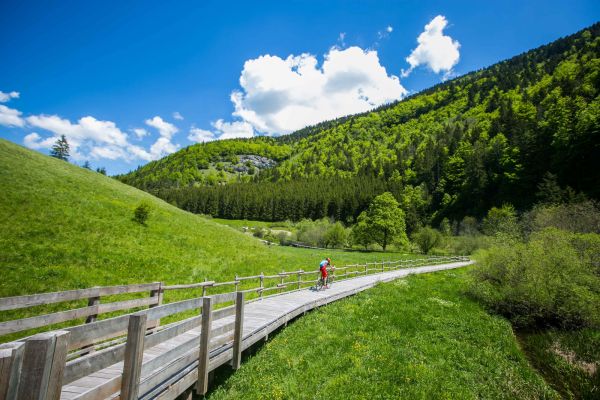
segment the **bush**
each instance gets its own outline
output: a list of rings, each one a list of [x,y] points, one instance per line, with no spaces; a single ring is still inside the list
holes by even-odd
[[[435,229],[429,227],[425,227],[420,229],[412,235],[412,239],[419,247],[424,254],[428,254],[433,248],[441,244],[442,240],[442,236],[440,232]]]
[[[600,237],[595,234],[574,234],[552,228],[531,235],[528,243],[505,241],[479,253],[479,262],[473,273],[469,292],[491,310],[505,316],[512,321],[515,326],[522,328],[529,328],[555,326],[566,329],[600,326],[600,249]]]
[[[150,213],[150,206],[146,203],[142,203],[138,205],[134,211],[134,217],[133,219],[140,224],[146,226],[146,222],[149,217]]]
[[[524,215],[522,220],[523,230],[527,233],[536,232],[548,227],[554,227],[562,230],[579,233],[600,233],[600,208],[597,203],[590,201],[584,201],[585,202],[567,204],[553,205],[538,205]]]
[[[335,223],[330,225],[325,233],[324,237],[325,247],[340,248],[346,246],[348,236],[344,227],[339,221]]]

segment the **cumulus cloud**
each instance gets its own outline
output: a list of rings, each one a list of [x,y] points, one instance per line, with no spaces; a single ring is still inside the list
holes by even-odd
[[[171,142],[172,136],[178,132],[178,128],[174,125],[165,121],[160,116],[156,116],[151,119],[148,119],[144,122],[149,126],[156,128],[158,131],[160,136],[154,144],[150,148],[150,154],[154,160],[174,152],[178,150],[180,146],[177,144]]]
[[[185,118],[178,112],[174,112],[172,115],[174,119],[178,120],[182,120]]]
[[[203,129],[198,128],[194,126],[192,126],[189,133],[187,137],[189,141],[201,143],[211,141],[217,139],[216,134],[211,131]]]
[[[0,102],[2,103],[10,101],[8,100],[19,98],[20,94],[19,92],[14,91],[7,93],[0,91]]]
[[[250,123],[242,121],[226,122],[225,123],[221,118],[212,124],[215,129],[220,133],[218,139],[248,138],[254,137],[254,131],[252,126]]]
[[[23,127],[25,124],[25,120],[21,117],[22,113],[18,110],[7,107],[3,105],[0,105],[0,125],[11,127]]]
[[[285,134],[312,124],[350,114],[363,112],[388,102],[400,99],[407,94],[398,77],[387,73],[386,69],[380,63],[377,51],[351,47],[344,49],[333,47],[325,56],[324,62],[320,66],[316,57],[309,54],[291,55],[284,59],[277,56],[265,55],[246,61],[240,79],[241,91],[235,91],[230,95],[235,108],[233,115],[242,119],[242,121],[228,123],[216,121],[215,126],[220,124],[224,136],[230,136],[229,132],[234,131],[241,135],[249,136],[251,127],[260,132],[268,134]]]
[[[147,136],[149,133],[146,129],[142,128],[135,128],[132,130],[138,139],[141,139]]]
[[[449,76],[453,67],[458,63],[460,55],[459,51],[460,43],[449,36],[444,35],[443,31],[447,26],[448,22],[444,16],[438,15],[424,27],[425,29],[417,38],[418,45],[406,59],[410,66],[408,70],[403,72],[402,76],[407,76],[417,67],[422,65],[426,66],[436,73],[444,72]]]
[[[390,25],[388,25],[386,29],[386,30],[388,33],[392,33],[393,31],[393,27]]]

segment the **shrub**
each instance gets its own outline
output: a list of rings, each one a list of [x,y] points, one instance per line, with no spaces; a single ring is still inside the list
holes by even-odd
[[[134,221],[135,221],[140,224],[146,226],[147,219],[149,218],[150,212],[150,206],[146,203],[142,202],[144,203],[139,204],[134,211]]]
[[[347,240],[347,236],[348,236],[344,227],[340,222],[337,222],[331,225],[330,225],[326,232],[325,231],[324,240],[326,247],[338,248],[345,247]]]
[[[587,326],[592,327],[600,327],[600,268],[598,264],[600,260],[600,240],[597,234],[575,234],[550,228],[532,235],[527,243],[508,241],[494,245],[489,250],[478,253],[479,263],[473,271],[469,292],[491,310],[508,317],[516,327],[525,328],[556,326],[567,329],[573,329]]]
[[[516,212],[513,206],[509,204],[505,204],[501,208],[493,207],[489,210],[487,215],[484,219],[482,229],[485,234],[490,236],[499,235],[506,235],[514,237],[519,235],[519,227]]]
[[[412,235],[412,239],[419,247],[424,254],[428,254],[432,249],[440,244],[442,240],[442,236],[440,232],[435,229],[429,227],[425,227],[420,229]]]

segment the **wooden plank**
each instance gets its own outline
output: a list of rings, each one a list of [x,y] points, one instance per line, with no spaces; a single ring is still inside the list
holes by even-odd
[[[235,326],[235,321],[232,321],[232,322],[213,328],[210,334],[212,338],[213,337],[221,335],[225,333],[233,330]]]
[[[162,289],[165,290],[170,290],[189,289],[198,288],[206,286],[211,286],[215,284],[217,282],[213,281],[207,281],[203,282],[190,284],[183,284],[173,285],[163,286]]]
[[[98,313],[98,306],[93,306],[91,307],[86,307],[60,312],[22,319],[9,321],[0,323],[0,336],[26,330],[59,323],[75,319],[82,318]]]
[[[21,375],[17,397],[18,400],[43,400],[46,398],[51,369],[53,358],[54,347],[56,338],[52,333],[42,333],[30,337],[25,343]]]
[[[216,310],[213,313],[213,321],[215,321],[235,314],[235,306],[233,305],[227,307]]]
[[[123,285],[104,287],[99,287],[99,295],[102,296],[130,293],[135,293],[149,291],[154,290],[158,290],[161,282],[154,282],[152,283]]]
[[[233,351],[232,368],[235,370],[239,369],[241,362],[242,351],[243,329],[245,294],[242,292],[238,292],[236,296],[235,311],[235,319],[234,334]]]
[[[68,351],[68,343],[70,332],[66,331],[58,331],[53,333],[55,336],[55,340],[50,373],[48,383],[47,394],[45,399],[50,400],[58,400],[60,397],[62,386],[63,375]]]
[[[13,342],[4,345],[0,345],[0,400],[13,400],[16,398],[19,384],[23,357],[25,345],[25,342]]]
[[[200,338],[199,353],[198,376],[198,380],[196,384],[196,393],[200,395],[205,395],[208,390],[209,356],[209,347],[211,327],[212,317],[212,297],[203,297],[202,318],[202,325]]]
[[[219,304],[227,302],[232,302],[235,300],[236,296],[236,292],[229,292],[231,293],[227,293],[211,295],[212,299],[212,302],[213,306]]]
[[[127,300],[109,303],[100,304],[98,307],[98,314],[100,314],[122,310],[153,305],[158,305],[158,297],[149,297],[147,298],[143,298]]]
[[[65,369],[63,380],[64,385],[71,383],[77,380],[108,367],[124,359],[125,349],[125,343],[119,345],[98,351],[90,355],[73,360],[68,362]]]
[[[144,313],[135,313],[130,316],[127,340],[125,350],[120,399],[123,400],[137,400],[140,382],[143,357],[144,344],[144,340],[146,329],[147,315]]]
[[[149,320],[154,320],[163,318],[167,316],[190,310],[194,309],[201,308],[202,304],[202,298],[195,298],[193,299],[185,300],[177,302],[166,304],[152,308],[146,311]]]
[[[129,319],[129,315],[125,315],[77,326],[64,329],[71,332],[70,344],[69,347],[71,350],[103,340],[112,338],[118,336],[123,335],[127,332],[127,328]]]
[[[153,388],[163,386],[160,384],[164,384],[168,385],[178,378],[175,377],[183,371],[190,372],[193,370],[197,371],[197,364],[199,353],[199,351],[197,347],[184,354],[180,357],[171,362],[164,364],[164,368],[157,370],[145,377],[140,386],[140,393],[142,398],[150,398],[150,393],[155,395],[161,391]]]

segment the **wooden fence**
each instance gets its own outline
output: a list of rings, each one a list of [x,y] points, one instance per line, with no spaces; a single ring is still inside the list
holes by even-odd
[[[88,307],[63,311],[0,323],[0,335],[4,335],[86,317],[85,323],[56,331],[40,333],[18,341],[0,345],[0,400],[59,399],[63,386],[123,361],[123,371],[77,399],[98,399],[120,394],[120,399],[153,398],[166,391],[172,383],[172,378],[193,364],[197,370],[196,392],[206,394],[209,370],[228,361],[224,355],[211,359],[210,352],[228,343],[233,343],[232,367],[238,369],[241,358],[244,309],[248,294],[255,293],[259,296],[252,301],[259,301],[265,293],[298,290],[308,285],[314,285],[318,272],[298,270],[269,275],[238,277],[226,282],[207,281],[193,284],[165,285],[159,282],[144,284],[93,288],[4,298],[0,298],[0,310],[12,310],[68,301],[88,299]],[[438,257],[349,265],[332,269],[332,275],[337,280],[404,268],[469,260],[466,256]],[[144,363],[141,358],[145,351],[200,326],[200,343],[194,337]],[[202,296],[162,305],[164,291],[202,288]],[[106,303],[101,302],[102,297],[110,295],[149,292],[149,297]],[[147,309],[98,321],[97,316],[104,313],[147,306]],[[196,315],[160,327],[160,319],[191,311]],[[226,293],[208,294],[220,286],[232,287],[233,291]],[[241,290],[240,285],[252,285],[255,281],[257,286]],[[312,275],[314,279],[306,279],[307,275]]]

